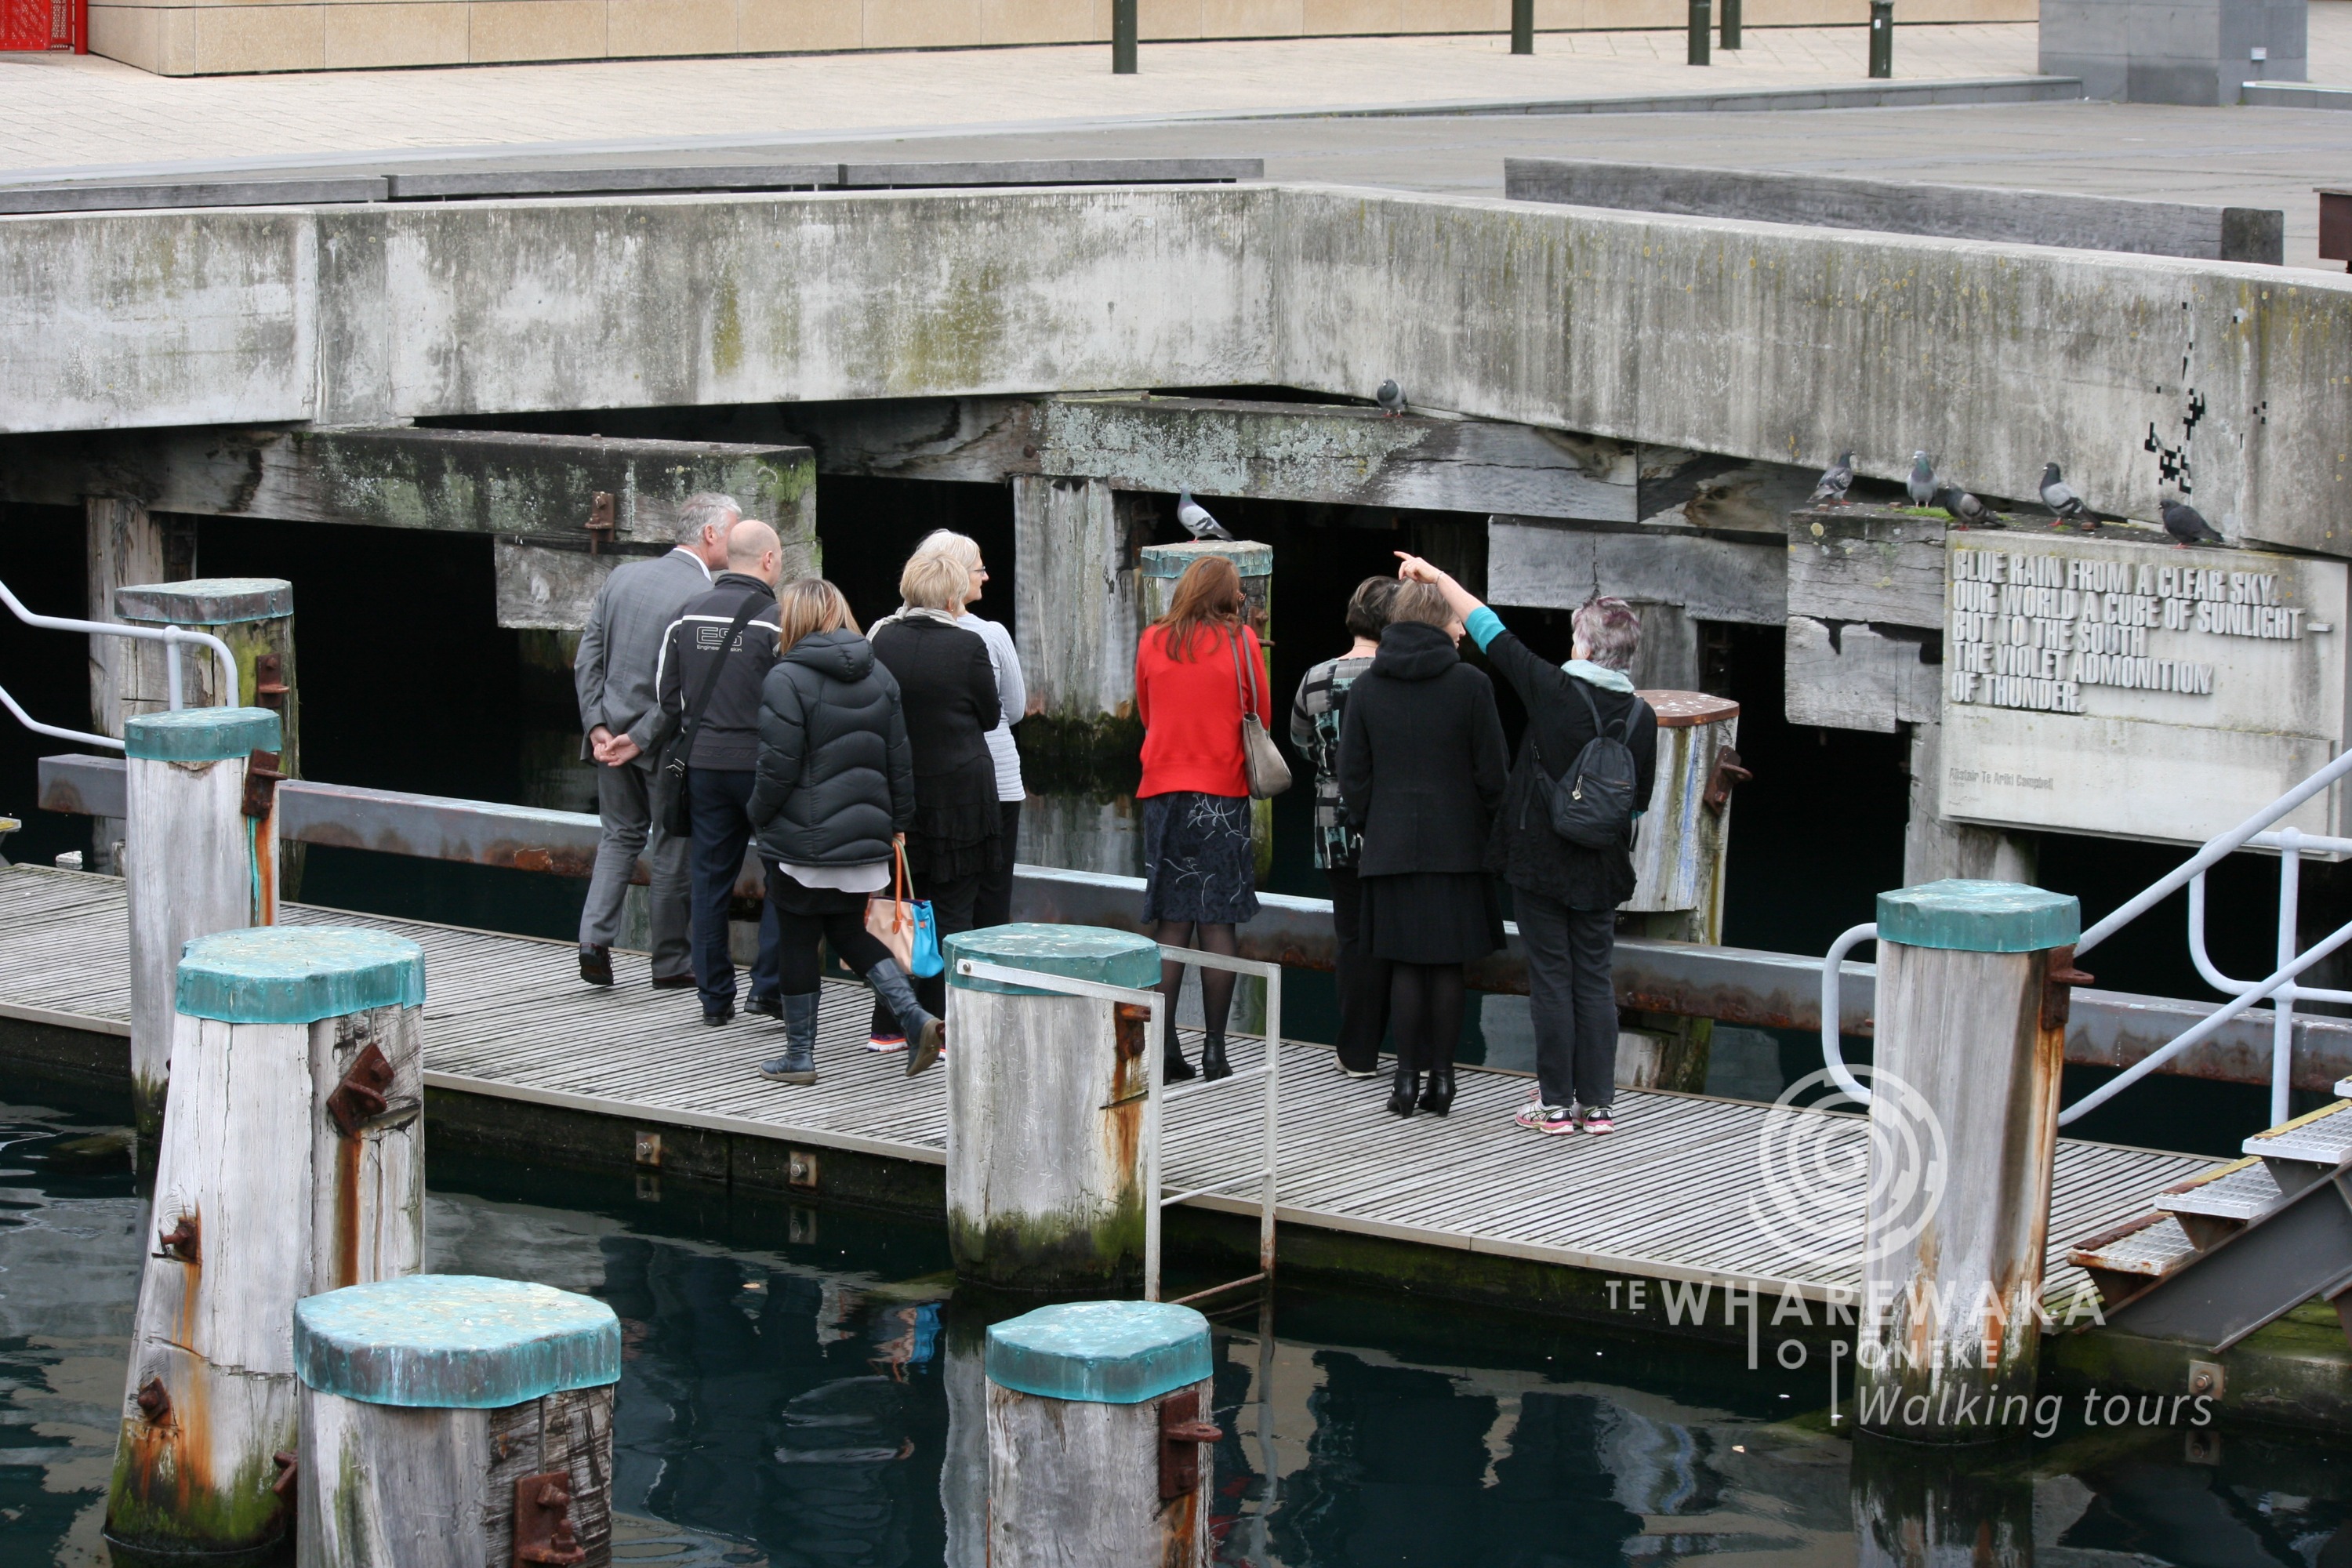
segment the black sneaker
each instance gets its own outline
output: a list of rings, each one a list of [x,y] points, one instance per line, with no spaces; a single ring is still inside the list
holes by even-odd
[[[731,1005],[722,1010],[715,1012],[707,1010],[702,1014],[702,1020],[706,1026],[716,1027],[726,1026],[733,1022],[736,1015]]]
[[[783,1018],[782,1002],[780,997],[752,997],[744,1004],[743,1009],[746,1013],[761,1015],[781,1022]]]
[[[613,986],[615,982],[611,962],[609,947],[582,947],[578,952],[580,976],[585,983],[601,986]]]

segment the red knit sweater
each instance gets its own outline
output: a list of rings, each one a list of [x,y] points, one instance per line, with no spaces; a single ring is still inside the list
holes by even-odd
[[[1242,630],[1244,668],[1237,675],[1231,635],[1212,631],[1194,635],[1190,661],[1174,661],[1166,652],[1166,628],[1151,626],[1141,635],[1136,669],[1137,711],[1146,729],[1141,752],[1142,776],[1139,797],[1185,791],[1237,798],[1248,795],[1240,733],[1242,681],[1255,672],[1253,707],[1263,721],[1270,711],[1269,686],[1257,637],[1247,626]]]

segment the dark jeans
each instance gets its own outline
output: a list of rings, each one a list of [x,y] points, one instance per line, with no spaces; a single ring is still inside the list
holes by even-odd
[[[775,916],[779,935],[779,978],[783,995],[805,995],[819,991],[821,984],[821,943],[828,941],[842,962],[863,977],[889,954],[887,948],[865,928],[862,905],[855,910],[822,915],[796,914],[781,909],[776,889],[785,875],[771,866],[767,872],[770,893],[768,908]]]
[[[932,903],[936,932],[940,939],[976,929],[975,903],[986,874],[977,873],[955,880],[921,884],[910,875],[908,896],[911,900],[928,900]],[[936,1016],[946,1017],[946,978],[944,972],[927,978],[911,978],[916,994],[925,1009]],[[898,1034],[900,1028],[895,1014],[877,997],[872,1017],[874,1034]]]
[[[714,1015],[732,1008],[736,994],[736,972],[730,953],[729,907],[753,830],[746,813],[755,777],[753,770],[688,769],[688,795],[691,823],[691,921],[693,969],[704,1012]],[[769,902],[762,910],[757,957],[751,968],[751,993],[753,999],[772,999],[780,994],[776,909]]]
[[[1002,858],[998,869],[982,875],[973,912],[974,930],[1012,922],[1014,860],[1022,801],[1000,802],[1002,826]]]
[[[1388,1030],[1391,966],[1366,951],[1360,939],[1360,880],[1354,868],[1332,868],[1328,870],[1337,944],[1336,982],[1341,1017],[1336,1051],[1342,1066],[1355,1071],[1377,1070],[1381,1042]]]
[[[1591,1109],[1612,1106],[1619,1020],[1612,978],[1614,931],[1614,911],[1573,910],[1557,900],[1515,887],[1515,908],[1527,961],[1538,1079],[1544,1104],[1564,1108],[1580,1103]]]

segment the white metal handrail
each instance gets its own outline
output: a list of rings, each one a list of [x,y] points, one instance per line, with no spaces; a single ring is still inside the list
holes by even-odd
[[[2273,1125],[2288,1120],[2291,1108],[2294,1005],[2297,999],[2352,1005],[2352,991],[2299,985],[2295,977],[2352,940],[2352,922],[2297,955],[2300,864],[2303,854],[2352,855],[2352,838],[2305,834],[2293,827],[2273,831],[2273,824],[2352,772],[2351,749],[2235,826],[2204,844],[2195,855],[2085,931],[2074,946],[2077,959],[2184,886],[2189,890],[2188,938],[2192,961],[2200,978],[2229,995],[2228,1001],[2169,1042],[2059,1113],[2059,1125],[2071,1124],[2267,998],[2274,1016],[2270,1109]],[[2281,858],[2276,967],[2264,980],[2250,982],[2226,976],[2210,960],[2205,938],[2206,873],[2227,856],[2248,848],[2275,850]],[[1843,1060],[1839,1023],[1840,965],[1846,952],[1860,942],[1876,937],[1875,924],[1863,924],[1843,932],[1823,958],[1822,1032],[1825,1067],[1843,1089],[1866,1104],[1870,1098]]]
[[[1160,1016],[1154,1014],[1150,1061],[1151,1093],[1147,1104],[1145,1139],[1147,1213],[1145,1300],[1160,1300],[1161,1214],[1166,1206],[1246,1184],[1251,1173],[1168,1196],[1162,1174],[1163,1105],[1254,1079],[1262,1081],[1261,1155],[1258,1171],[1260,1222],[1258,1272],[1198,1290],[1178,1300],[1186,1304],[1254,1285],[1271,1292],[1275,1271],[1282,972],[1281,965],[1160,943],[1161,960],[1260,977],[1266,984],[1266,1020],[1262,1064],[1212,1082],[1202,1080],[1170,1090],[1164,1086],[1164,1052]]]
[[[184,708],[180,647],[186,642],[208,647],[220,662],[223,704],[234,706],[240,689],[235,656],[225,641],[215,635],[168,626],[158,628],[40,615],[30,610],[1,582],[0,601],[22,623],[36,627],[164,643],[166,653],[167,699],[171,710]],[[124,742],[118,738],[51,725],[36,720],[2,687],[0,700],[23,725],[40,734],[121,752]]]
[[[1270,1291],[1274,1277],[1276,1151],[1279,1102],[1281,972],[1279,965],[1160,944],[1160,956],[1166,960],[1257,975],[1267,983],[1267,1024],[1263,1064],[1221,1079],[1171,1090],[1164,1081],[1163,1019],[1167,1004],[1158,990],[1128,988],[964,958],[956,960],[956,972],[962,976],[1066,995],[1097,998],[1148,1010],[1149,1089],[1145,1100],[1142,1184],[1147,1196],[1143,1299],[1160,1300],[1161,1281],[1161,1212],[1166,1206],[1246,1184],[1251,1174],[1168,1196],[1160,1170],[1164,1104],[1213,1089],[1257,1079],[1265,1085],[1261,1130],[1264,1147],[1257,1176],[1260,1187],[1260,1268],[1257,1273],[1208,1288],[1179,1300],[1185,1304],[1249,1285],[1264,1284]]]

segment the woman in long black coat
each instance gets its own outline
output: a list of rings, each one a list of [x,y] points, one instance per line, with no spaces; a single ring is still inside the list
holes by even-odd
[[[1401,587],[1371,665],[1350,689],[1341,735],[1338,779],[1345,809],[1364,832],[1360,864],[1362,942],[1371,955],[1392,963],[1391,1024],[1398,1050],[1389,1111],[1406,1118],[1418,1107],[1445,1116],[1454,1100],[1454,1064],[1466,997],[1465,964],[1504,945],[1499,900],[1483,863],[1492,816],[1503,798],[1509,762],[1491,685],[1484,674],[1462,662],[1455,645],[1464,629],[1440,592],[1429,584],[1411,583]]]

